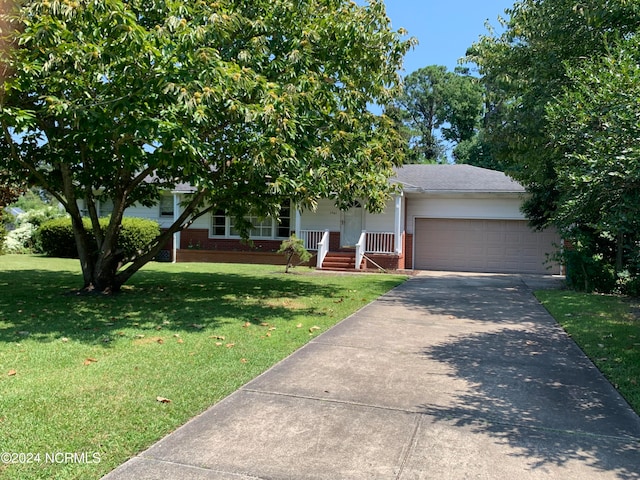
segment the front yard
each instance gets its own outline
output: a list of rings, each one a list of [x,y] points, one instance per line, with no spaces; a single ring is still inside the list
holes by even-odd
[[[119,296],[77,296],[70,292],[82,285],[78,261],[11,255],[0,257],[0,477],[10,479],[93,479],[101,476],[198,414],[348,315],[403,281],[405,277],[386,275],[326,275],[299,268],[295,274],[284,275],[282,266],[203,264],[150,264],[137,274]]]

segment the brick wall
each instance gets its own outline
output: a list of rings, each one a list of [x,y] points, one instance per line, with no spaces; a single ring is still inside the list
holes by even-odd
[[[206,229],[189,229],[181,232],[181,238],[180,245],[182,250],[204,250],[227,251],[235,251],[246,252],[250,251],[277,252],[283,240],[254,240],[253,245],[243,242],[239,239],[223,239],[209,238],[209,231]]]
[[[403,247],[404,255],[404,261],[405,263],[404,268],[409,269],[413,269],[413,234],[409,234],[405,233],[404,240],[404,249]]]

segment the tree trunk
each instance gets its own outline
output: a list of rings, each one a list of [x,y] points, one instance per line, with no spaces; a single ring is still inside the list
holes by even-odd
[[[162,232],[145,250],[133,259],[125,259],[118,246],[118,236],[124,211],[124,200],[114,202],[114,209],[109,226],[102,236],[102,241],[99,247],[91,242],[87,233],[84,228],[79,211],[72,215],[72,223],[80,260],[82,267],[84,282],[82,292],[110,294],[118,293],[123,285],[130,279],[132,275],[149,262],[153,260],[166,242],[173,234],[191,225],[196,219],[210,211],[213,205],[198,211],[198,207],[206,196],[206,192],[199,192],[193,198],[181,214],[168,229]],[[125,269],[121,269],[126,262],[130,262]]]
[[[616,261],[615,268],[617,274],[623,270],[624,254],[624,233],[619,232],[616,238]]]

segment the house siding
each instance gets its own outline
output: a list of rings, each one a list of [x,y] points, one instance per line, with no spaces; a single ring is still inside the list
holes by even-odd
[[[369,232],[393,232],[395,225],[395,200],[391,199],[386,205],[384,211],[378,214],[373,214],[366,211],[365,216],[363,223],[363,228]]]
[[[481,196],[449,197],[412,197],[407,203],[407,220],[406,227],[407,233],[414,234],[415,218],[440,218],[465,219],[525,220],[524,216],[520,209],[523,198],[519,195],[515,194],[501,198],[485,198]]]

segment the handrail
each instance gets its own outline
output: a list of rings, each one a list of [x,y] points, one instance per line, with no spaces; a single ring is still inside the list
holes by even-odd
[[[355,269],[360,271],[361,267],[362,261],[364,257],[366,249],[366,241],[367,233],[363,230],[356,245],[355,264]]]
[[[316,267],[321,270],[323,262],[326,256],[329,251],[329,236],[330,238],[329,230],[325,230],[321,240],[317,245],[317,262]]]

